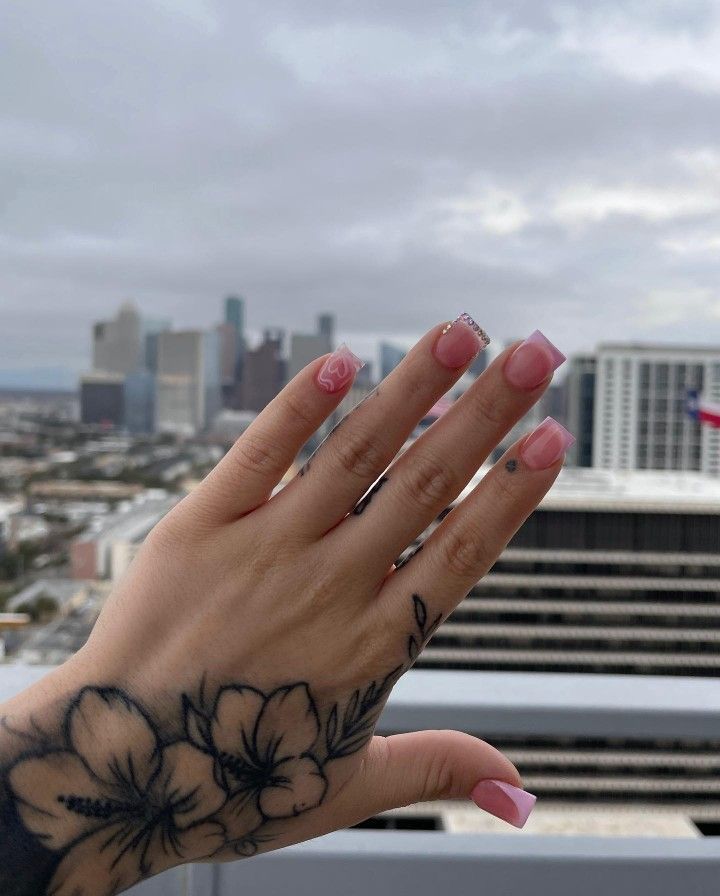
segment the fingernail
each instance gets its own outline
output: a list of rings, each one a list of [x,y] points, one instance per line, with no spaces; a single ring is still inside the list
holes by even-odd
[[[536,470],[546,469],[556,463],[575,442],[575,437],[559,423],[551,417],[547,417],[525,440],[520,450],[520,455],[525,464],[531,469]]]
[[[447,325],[436,342],[433,351],[435,356],[440,363],[451,369],[457,369],[467,364],[483,349],[490,343],[490,339],[482,328],[466,313],[462,313],[459,317]]]
[[[479,782],[473,789],[470,795],[471,800],[480,808],[501,819],[519,828],[524,826],[537,800],[536,796],[522,789],[500,780],[488,779]]]
[[[339,391],[352,381],[359,370],[364,366],[364,362],[358,357],[343,343],[329,356],[317,375],[317,382],[321,389],[328,393],[334,393]]]
[[[518,346],[506,362],[504,370],[507,380],[514,386],[518,388],[534,388],[539,385],[567,359],[538,329]]]

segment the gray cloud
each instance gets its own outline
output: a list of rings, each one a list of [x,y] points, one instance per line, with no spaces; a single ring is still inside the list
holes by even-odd
[[[0,10],[0,367],[87,364],[90,323],[131,295],[150,314],[172,316],[178,325],[211,323],[227,291],[247,294],[250,323],[305,328],[319,309],[336,310],[343,333],[414,333],[467,307],[499,340],[540,326],[569,351],[591,346],[598,338],[720,339],[720,83],[712,75],[713,50],[720,46],[717,6],[708,2],[463,2],[441,5],[398,0],[313,3],[158,0],[149,3],[25,0]],[[635,34],[643,34],[643,46],[627,49]]]

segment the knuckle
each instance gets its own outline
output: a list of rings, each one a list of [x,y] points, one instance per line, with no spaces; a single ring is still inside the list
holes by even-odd
[[[283,397],[281,405],[283,414],[288,420],[297,424],[304,430],[308,429],[313,430],[316,428],[318,422],[316,418],[317,414],[313,412],[312,406],[307,402],[302,401],[298,396],[291,393]]]
[[[385,468],[386,462],[386,453],[382,445],[375,436],[356,431],[347,433],[343,437],[331,442],[336,453],[337,462],[343,471],[359,479],[365,480],[373,478]]]
[[[432,458],[423,458],[414,461],[409,467],[406,477],[402,479],[403,484],[402,488],[411,504],[418,506],[422,509],[429,509],[434,511],[438,506],[444,506],[452,493],[456,483],[455,477],[448,467]]]
[[[231,459],[241,477],[248,475],[282,475],[286,468],[286,460],[282,444],[274,442],[257,435],[252,435],[248,433],[240,438],[231,451]]]
[[[486,571],[492,560],[492,553],[486,537],[477,527],[470,528],[465,524],[462,528],[450,530],[442,542],[443,560],[450,574],[461,580],[478,579]]]
[[[506,423],[507,412],[503,402],[497,391],[484,388],[478,390],[473,394],[469,403],[470,410],[475,420],[484,425],[489,424],[494,427],[499,427]]]

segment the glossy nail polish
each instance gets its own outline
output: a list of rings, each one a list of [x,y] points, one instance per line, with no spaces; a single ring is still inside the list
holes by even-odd
[[[519,828],[524,826],[537,800],[536,796],[522,789],[500,780],[488,779],[479,782],[472,790],[470,797],[478,807],[503,820]]]
[[[324,391],[331,394],[341,390],[352,381],[359,370],[364,366],[364,362],[359,358],[343,343],[329,356],[317,375],[318,386]]]
[[[505,377],[510,384],[518,388],[528,389],[535,388],[543,382],[567,359],[538,329],[514,350],[506,362],[504,368]]]
[[[463,313],[445,327],[436,342],[433,351],[436,358],[443,366],[452,369],[457,369],[466,365],[483,349],[490,343],[490,339],[482,328],[467,313]]]
[[[575,442],[575,437],[560,424],[551,417],[547,417],[524,441],[519,452],[522,459],[526,466],[533,470],[539,470],[546,469],[556,463]]]

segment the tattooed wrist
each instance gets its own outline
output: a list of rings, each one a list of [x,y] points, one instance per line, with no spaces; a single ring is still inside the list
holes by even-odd
[[[137,698],[119,687],[85,686],[69,699],[57,732],[48,732],[35,723],[3,719],[2,726],[22,746],[17,756],[3,765],[0,799],[0,893],[16,896],[43,893],[54,896],[111,896],[168,867],[192,860],[249,856],[276,845],[278,822],[286,823],[323,804],[330,794],[330,767],[360,751],[370,739],[392,687],[412,663],[441,620],[441,614],[431,620],[423,597],[412,594],[412,630],[408,636],[405,660],[377,678],[334,701],[319,705],[309,683],[297,680],[266,690],[244,682],[229,683],[209,693],[204,679],[193,694],[184,691],[161,719]]]

